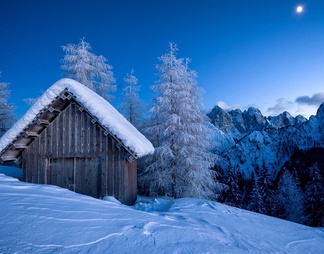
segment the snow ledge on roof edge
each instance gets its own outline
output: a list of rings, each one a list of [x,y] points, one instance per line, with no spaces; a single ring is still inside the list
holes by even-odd
[[[60,93],[66,89],[74,95],[77,101],[81,103],[89,112],[97,118],[99,123],[107,128],[114,135],[121,140],[121,142],[139,157],[153,153],[154,149],[150,141],[142,134],[129,122],[107,101],[96,93],[75,80],[65,78],[58,81],[48,88],[25,114],[22,118],[17,121],[0,139],[0,152],[9,145],[35,118],[39,112],[50,105]]]

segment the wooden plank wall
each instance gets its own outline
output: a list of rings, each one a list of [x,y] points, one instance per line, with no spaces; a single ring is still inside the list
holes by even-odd
[[[71,103],[24,151],[22,155],[22,165],[24,173],[24,180],[28,182],[54,184],[66,188],[71,185],[69,178],[73,179],[74,190],[79,193],[89,195],[97,198],[108,195],[113,196],[125,204],[131,204],[136,200],[137,186],[136,160],[131,163],[125,159],[127,152],[123,147],[118,147],[118,142],[109,135],[105,131],[101,126],[90,121],[93,119],[75,103]],[[73,167],[72,173],[67,173],[68,169],[63,167]],[[59,163],[64,166],[60,167],[52,163]],[[55,167],[56,172],[52,172]]]

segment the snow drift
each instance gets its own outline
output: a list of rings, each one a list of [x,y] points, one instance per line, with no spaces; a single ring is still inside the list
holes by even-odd
[[[13,178],[0,174],[0,241],[0,253],[151,253],[318,253],[324,249],[324,232],[318,229],[246,211],[210,201],[186,198],[174,200],[170,199],[139,199],[135,206],[129,207],[120,204],[112,199],[100,200],[79,194],[54,186],[23,183]]]

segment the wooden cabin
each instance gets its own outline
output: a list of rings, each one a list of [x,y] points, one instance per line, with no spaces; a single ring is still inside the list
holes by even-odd
[[[62,79],[49,88],[34,105],[0,140],[0,157],[2,163],[14,162],[17,166],[22,168],[23,176],[23,181],[32,183],[56,185],[83,194],[98,198],[105,196],[112,196],[125,204],[130,205],[135,202],[137,195],[137,159],[154,151],[152,144],[132,125],[122,116],[104,99],[78,82],[68,79]]]

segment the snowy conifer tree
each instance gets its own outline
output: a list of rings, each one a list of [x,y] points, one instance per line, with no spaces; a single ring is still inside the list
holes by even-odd
[[[310,181],[307,183],[306,188],[306,193],[305,191],[306,198],[305,207],[306,205],[305,213],[307,213],[309,224],[311,226],[318,226],[323,227],[324,225],[324,182],[319,170],[318,164],[314,164],[310,169]]]
[[[138,81],[137,77],[134,74],[133,68],[129,74],[128,72],[124,80],[126,84],[123,89],[123,101],[120,107],[122,112],[126,119],[132,123],[133,125],[139,129],[141,128],[142,122],[143,106],[142,102],[139,97],[139,93],[140,87],[141,86],[137,85]]]
[[[106,58],[102,56],[98,56],[90,52],[91,48],[90,44],[81,39],[79,44],[69,44],[66,46],[62,46],[62,48],[65,53],[65,55],[62,61],[63,63],[61,67],[65,72],[66,77],[71,78],[79,82],[98,93],[100,95],[109,100],[113,100],[113,96],[109,93],[116,91],[115,81],[112,70],[112,66],[106,63]]]
[[[7,89],[9,84],[5,82],[0,82],[0,137],[10,128],[13,122],[13,106],[12,104],[8,104],[8,98],[10,94],[10,91]],[[1,77],[1,72],[0,75]]]
[[[302,191],[299,185],[298,179],[294,176],[286,169],[279,181],[277,190],[275,195],[274,202],[274,216],[296,222],[302,223],[304,220],[303,216],[304,206],[304,199]]]
[[[263,195],[262,190],[259,184],[260,179],[258,176],[254,176],[253,187],[252,192],[249,199],[249,204],[248,202],[247,208],[248,210],[264,214],[266,210],[265,204],[263,199]]]
[[[260,187],[260,193],[262,196],[263,201],[264,205],[264,213],[270,215],[271,213],[274,193],[273,188],[273,182],[270,174],[268,169],[265,165],[265,163],[263,163],[263,166],[261,170],[259,170],[259,179],[258,183]]]
[[[225,204],[237,207],[241,207],[242,205],[242,196],[241,191],[239,187],[239,172],[234,172],[233,168],[230,166],[227,170],[226,174],[223,176],[224,182],[223,180],[224,183],[227,187],[224,188],[224,191],[222,200]]]
[[[215,173],[211,168],[214,164],[215,160],[215,156],[211,152],[211,144],[209,140],[211,133],[207,126],[207,120],[205,115],[201,113],[199,106],[201,102],[201,92],[196,83],[196,73],[188,68],[189,59],[177,58],[176,56],[178,49],[175,43],[170,43],[168,52],[158,58],[161,62],[157,67],[159,78],[158,83],[152,88],[156,93],[156,105],[150,110],[153,114],[151,124],[147,129],[147,132],[156,147],[155,153],[149,159],[143,175],[141,177],[142,184],[148,186],[150,195],[168,195],[176,198],[187,197],[207,198],[211,199],[215,197],[216,184]]]

